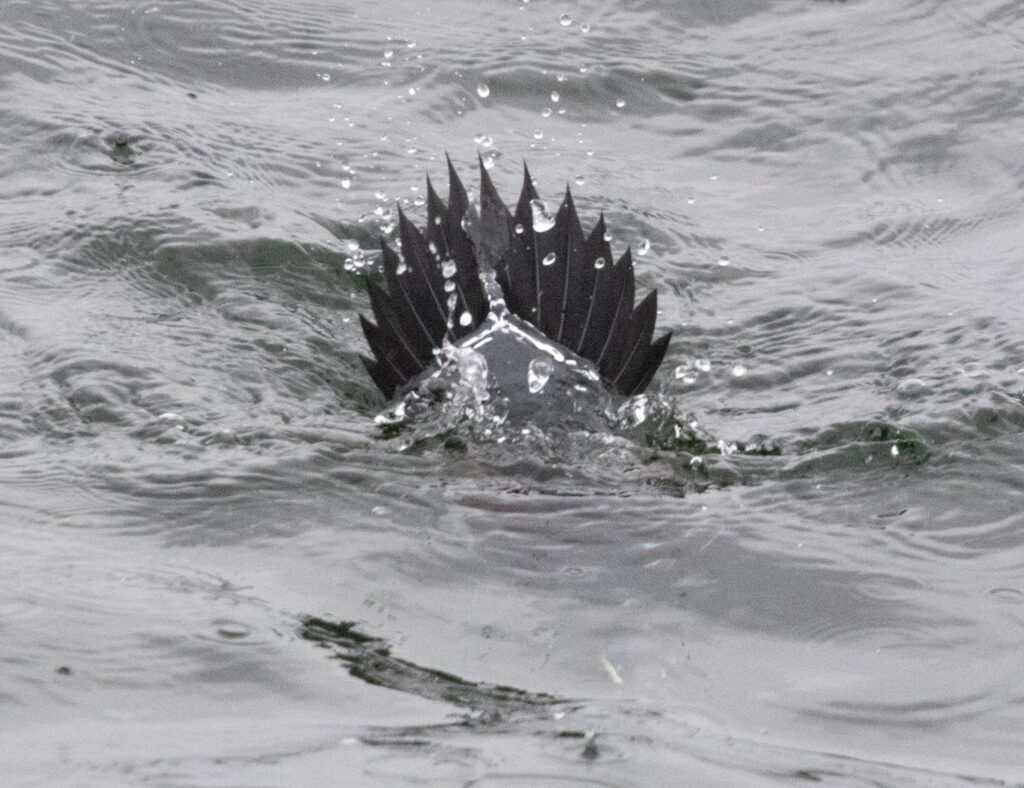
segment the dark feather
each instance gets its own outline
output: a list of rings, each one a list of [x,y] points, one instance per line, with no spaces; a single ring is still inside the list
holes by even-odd
[[[479,270],[493,268],[510,312],[538,327],[546,336],[594,363],[607,387],[627,396],[644,391],[664,357],[671,334],[652,342],[657,306],[653,290],[634,309],[635,275],[629,249],[613,264],[603,215],[585,238],[569,188],[549,229],[536,232],[533,201],[538,199],[528,168],[524,165],[524,180],[514,214],[503,204],[481,159],[480,214],[476,213],[449,158],[449,192],[446,206],[427,179],[427,227],[421,234],[399,208],[399,230],[405,271],[398,273],[403,261],[384,243],[383,268],[387,291],[371,284],[368,291],[376,324],[361,318],[363,330],[376,360],[363,357],[364,364],[377,385],[389,398],[431,365],[447,334],[455,340],[476,330],[486,318],[489,307]],[[454,263],[453,291],[446,291],[442,265],[449,260]],[[465,310],[470,316],[466,326],[459,320]],[[449,308],[449,300],[454,294],[455,308]]]

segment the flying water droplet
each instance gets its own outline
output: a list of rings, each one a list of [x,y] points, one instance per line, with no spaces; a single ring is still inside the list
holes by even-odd
[[[456,286],[455,282],[451,279],[446,279],[443,285],[445,292],[449,293],[454,292]]]
[[[524,226],[520,223],[516,223],[514,230],[517,235],[521,235],[524,231]]]
[[[446,279],[452,278],[456,274],[457,268],[455,261],[453,259],[449,258],[442,262],[441,270],[442,276]]]
[[[643,256],[647,254],[650,250],[651,244],[649,239],[645,238],[641,240],[638,249],[638,255]]]
[[[550,252],[542,259],[542,265],[549,266],[555,263],[557,257],[555,252]]]
[[[528,366],[528,386],[530,393],[537,393],[541,391],[547,383],[553,371],[553,366],[550,360],[544,357],[533,358]]]
[[[745,375],[748,369],[741,363],[737,363],[732,367],[731,372],[734,377],[741,377]]]
[[[694,362],[694,367],[698,370],[702,372],[709,372],[711,367],[711,363],[709,359],[705,358],[697,358]]]
[[[620,109],[624,107],[626,103],[624,98],[620,98],[615,101],[615,106]]]
[[[548,212],[547,207],[543,200],[535,199],[530,201],[532,214],[533,228],[536,233],[542,233],[551,229],[555,223],[555,218]]]
[[[560,99],[560,95],[558,91],[552,91],[550,98],[553,103],[557,103]]]
[[[400,260],[396,268],[396,274],[400,276],[408,272],[408,267],[404,260]]]
[[[564,14],[559,17],[559,22],[561,26],[566,27],[570,26],[572,23],[572,17],[568,14]]]
[[[730,260],[727,256],[723,255],[718,259],[717,264],[724,267],[730,265]]]
[[[460,326],[467,327],[471,325],[472,321],[472,315],[467,311],[463,311],[459,318],[459,322]]]
[[[490,94],[490,89],[488,85],[484,82],[480,82],[477,86],[477,91],[478,95],[482,98],[487,98]]]
[[[606,259],[602,256],[600,256],[595,259],[594,264],[594,268],[599,270],[603,268],[606,264]]]

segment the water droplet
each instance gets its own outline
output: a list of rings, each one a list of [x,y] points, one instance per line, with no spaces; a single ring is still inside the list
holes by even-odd
[[[741,377],[745,375],[747,371],[746,367],[742,363],[737,363],[732,367],[731,372],[734,377]]]
[[[550,117],[552,113],[552,108],[548,107],[541,111],[541,113],[542,117],[546,118]]]
[[[724,267],[730,265],[730,261],[727,256],[723,255],[718,259],[717,264]]]
[[[400,260],[396,268],[396,274],[400,276],[408,272],[408,267],[404,260]]]
[[[697,358],[694,362],[694,367],[698,370],[702,372],[709,372],[711,367],[711,363],[709,359],[705,358]]]
[[[456,306],[458,301],[458,297],[456,293],[451,293],[448,298],[446,303],[449,312],[453,311]]]
[[[480,82],[477,86],[477,91],[478,95],[482,98],[487,98],[490,93],[490,89],[488,85],[484,82]]]
[[[343,177],[340,182],[342,188],[348,190],[351,186],[351,178]]]
[[[600,269],[604,267],[606,263],[604,256],[600,256],[595,259],[594,264],[594,269]]]
[[[393,57],[394,53],[395,52],[391,49],[385,49],[383,53],[383,56],[385,59],[389,59]]]
[[[572,23],[572,17],[568,14],[564,14],[559,17],[559,22],[561,26],[566,27],[570,26]]]
[[[624,98],[620,98],[615,101],[615,106],[620,109],[624,107],[626,103]]]
[[[535,199],[530,202],[532,214],[533,229],[535,233],[542,233],[551,229],[555,223],[555,218],[547,211],[547,207],[543,200]]]
[[[550,252],[542,259],[542,265],[547,266],[554,264],[557,258],[555,252]]]
[[[580,186],[584,185],[585,181],[585,177],[582,175],[577,175],[574,180],[577,185]]]
[[[898,446],[894,443],[891,449],[891,454],[894,458],[898,457],[900,453],[899,450]]]
[[[643,256],[647,254],[650,250],[651,244],[649,239],[645,238],[641,240],[638,249],[638,255]]]
[[[553,371],[553,366],[550,360],[544,357],[533,358],[528,367],[528,388],[531,393],[537,393],[541,391],[548,381]]]
[[[493,139],[485,133],[479,133],[474,136],[474,140],[476,144],[486,148],[493,146]]]
[[[589,33],[591,29],[591,27],[589,23],[582,23],[580,27],[581,31],[584,33]]]
[[[560,99],[560,95],[558,91],[552,91],[550,98],[553,103],[558,103]]]
[[[524,231],[524,226],[520,223],[516,223],[514,230],[517,235],[521,235]]]
[[[610,232],[606,231],[603,235],[603,240],[606,242],[610,243],[613,238],[612,234]]]
[[[443,286],[446,293],[451,293],[455,291],[456,285],[453,279],[446,279]]]
[[[463,311],[459,318],[459,324],[464,327],[468,327],[472,322],[472,315],[467,311]]]
[[[451,257],[442,262],[441,271],[444,278],[449,279],[455,275],[457,268],[455,261]]]
[[[534,139],[540,140],[543,139],[544,135],[542,131],[538,129],[534,131],[533,135]]]

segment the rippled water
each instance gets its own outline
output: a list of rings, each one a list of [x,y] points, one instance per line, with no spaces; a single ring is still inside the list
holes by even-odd
[[[4,784],[345,785],[986,785],[1024,781],[1024,324],[1024,98],[1024,10],[1018,2],[629,2],[359,3],[208,0],[183,3],[5,0],[0,26],[0,767]],[[723,445],[761,435],[781,454],[693,454],[641,426],[612,435],[538,435],[508,446],[458,432],[418,443],[383,435],[372,419],[383,404],[359,364],[365,280],[398,201],[421,222],[425,172],[443,187],[445,150],[470,182],[479,150],[506,200],[515,198],[523,159],[550,201],[570,182],[586,227],[604,210],[617,254],[633,245],[641,290],[659,288],[660,326],[675,332],[657,387]]]

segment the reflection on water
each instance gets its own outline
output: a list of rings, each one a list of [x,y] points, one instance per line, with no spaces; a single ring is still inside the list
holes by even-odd
[[[352,775],[354,784],[513,785],[787,784],[984,785],[1018,781],[1024,707],[1022,666],[1024,354],[1021,303],[1020,4],[992,0],[957,9],[938,3],[624,3],[567,10],[514,1],[475,11],[407,2],[363,6],[265,1],[244,11],[218,0],[176,6],[8,1],[0,27],[0,197],[0,629],[2,773],[15,783],[295,784]],[[422,224],[425,174],[442,179],[444,151],[466,169],[480,146],[500,192],[514,192],[524,158],[543,185],[570,182],[585,226],[605,212],[616,249],[645,249],[637,288],[659,288],[659,325],[674,331],[668,357],[646,399],[628,401],[597,429],[542,428],[485,436],[471,415],[429,409],[411,426],[382,428],[373,419],[385,407],[359,363],[366,280],[401,208]]]

